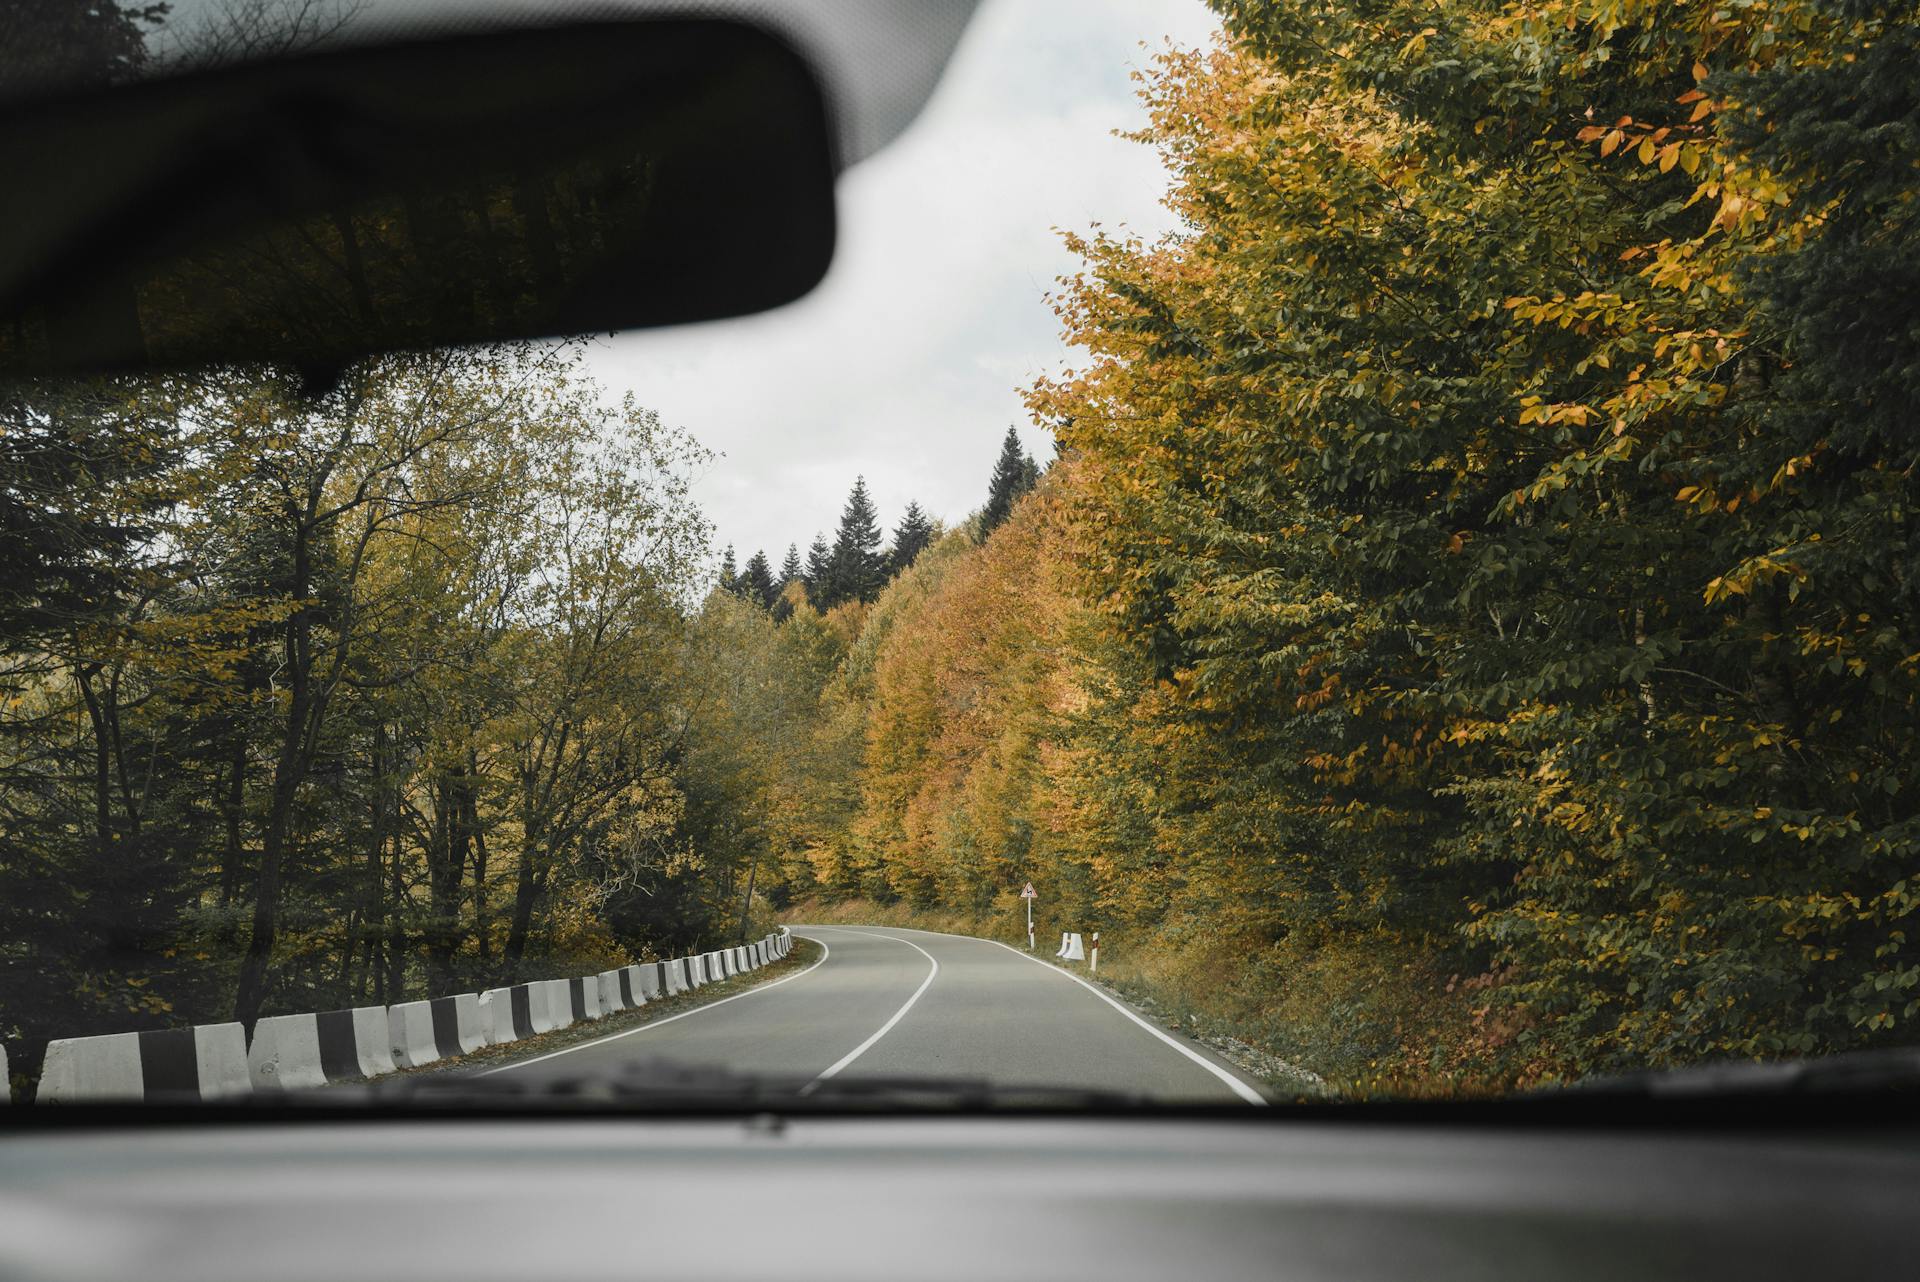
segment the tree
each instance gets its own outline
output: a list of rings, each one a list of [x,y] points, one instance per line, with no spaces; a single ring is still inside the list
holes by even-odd
[[[764,552],[757,550],[749,559],[736,584],[736,593],[744,599],[771,610],[778,598],[778,589],[774,582]]]
[[[896,528],[892,544],[887,556],[888,573],[890,577],[897,576],[908,568],[930,541],[934,532],[933,524],[916,502],[909,502],[900,524]]]
[[[733,544],[728,544],[723,551],[719,572],[718,586],[723,591],[737,594],[739,580]]]
[[[778,579],[779,586],[783,588],[789,584],[803,580],[806,573],[796,544],[790,544],[782,564]]]
[[[819,596],[824,609],[847,601],[871,602],[886,581],[886,567],[877,515],[862,478],[857,478],[844,507],[836,538],[826,569],[824,589]]]
[[[272,631],[284,694],[270,750],[272,764],[254,876],[249,942],[239,966],[233,1017],[251,1025],[265,1001],[284,905],[283,883],[298,803],[322,749],[337,696],[364,684],[354,668],[361,651],[412,597],[402,586],[374,573],[380,555],[391,543],[414,544],[423,536],[418,519],[435,509],[479,502],[490,475],[487,469],[437,466],[444,457],[482,452],[518,421],[525,383],[547,373],[537,355],[518,365],[484,353],[437,353],[373,363],[317,404],[291,406],[272,385],[247,389],[229,400],[238,422],[255,413],[273,426],[258,441],[257,462],[231,500],[242,521],[270,550],[273,566],[264,587],[285,606]]]
[[[823,534],[816,534],[808,552],[804,576],[804,582],[809,600],[816,610],[825,609],[824,595],[826,591],[832,563],[832,551]]]
[[[991,477],[988,500],[980,518],[980,533],[983,538],[1006,521],[1019,499],[1033,488],[1038,476],[1038,470],[1033,460],[1024,452],[1016,429],[1009,427]]]
[[[148,64],[148,28],[158,27],[167,17],[167,3],[125,5],[95,0],[27,0],[11,7],[6,19],[8,92],[62,90],[132,79]]]

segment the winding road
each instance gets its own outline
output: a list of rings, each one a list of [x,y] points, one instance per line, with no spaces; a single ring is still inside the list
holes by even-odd
[[[825,947],[821,960],[793,974],[727,998],[584,1044],[494,1067],[488,1073],[557,1074],[616,1068],[621,1062],[641,1058],[719,1065],[740,1073],[816,1079],[838,1076],[983,1078],[1000,1085],[1082,1088],[1125,1092],[1170,1102],[1263,1102],[1259,1090],[1208,1050],[1152,1024],[1068,972],[995,941],[901,928],[795,925],[793,933]]]

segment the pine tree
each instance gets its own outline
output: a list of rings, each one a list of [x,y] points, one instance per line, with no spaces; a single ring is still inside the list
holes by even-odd
[[[892,545],[887,558],[889,575],[897,575],[909,567],[932,538],[933,524],[916,502],[910,502],[900,524],[895,531]]]
[[[736,568],[735,551],[733,545],[729,544],[724,550],[719,575],[719,586],[723,591],[736,592],[738,577]]]
[[[823,534],[817,534],[809,549],[803,581],[807,591],[809,602],[817,609],[825,609],[824,599],[831,562],[831,550]]]
[[[848,600],[872,601],[886,582],[886,563],[881,551],[882,539],[875,509],[862,478],[858,477],[845,506],[828,566],[823,597],[826,609]]]
[[[990,482],[989,499],[981,515],[980,532],[983,538],[1005,521],[1020,497],[1029,491],[1037,481],[1038,470],[1034,461],[1024,452],[1016,429],[1009,427]]]
[[[788,584],[798,580],[804,580],[804,569],[796,544],[790,544],[781,568],[778,581],[780,587],[784,588]]]
[[[770,610],[779,594],[763,551],[756,550],[743,569],[739,582],[739,592],[742,597]]]

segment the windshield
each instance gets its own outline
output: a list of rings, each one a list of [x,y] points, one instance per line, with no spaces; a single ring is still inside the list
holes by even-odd
[[[663,330],[384,356],[321,372],[246,364],[6,381],[0,406],[0,1061],[20,1102],[234,1099],[354,1083],[659,1101],[749,1098],[1252,1104],[1494,1095],[1711,1062],[1813,1057],[1915,1043],[1920,596],[1916,581],[1914,16],[1904,6],[1504,4],[992,3],[975,13],[919,120],[839,177],[833,266],[811,296],[757,316]],[[9,93],[260,52],[259,23],[319,41],[373,6],[45,4],[19,20]],[[441,217],[448,238],[545,224],[523,189]],[[350,271],[357,227],[345,216],[302,270]]]

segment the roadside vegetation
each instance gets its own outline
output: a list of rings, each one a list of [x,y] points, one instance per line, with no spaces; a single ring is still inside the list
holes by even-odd
[[[1453,1092],[1724,1057],[1774,1057],[1908,1041],[1920,1006],[1916,776],[1915,390],[1920,383],[1912,75],[1920,34],[1908,5],[1227,5],[1222,47],[1163,55],[1141,86],[1185,231],[1154,244],[1111,235],[1075,239],[1087,265],[1056,300],[1078,364],[1030,391],[1062,457],[1000,527],[939,538],[867,609],[827,621],[846,651],[822,701],[815,762],[852,764],[815,790],[814,821],[790,829],[783,873],[793,895],[852,898],[1009,934],[1031,879],[1048,928],[1102,929],[1112,961],[1351,1090]]]

